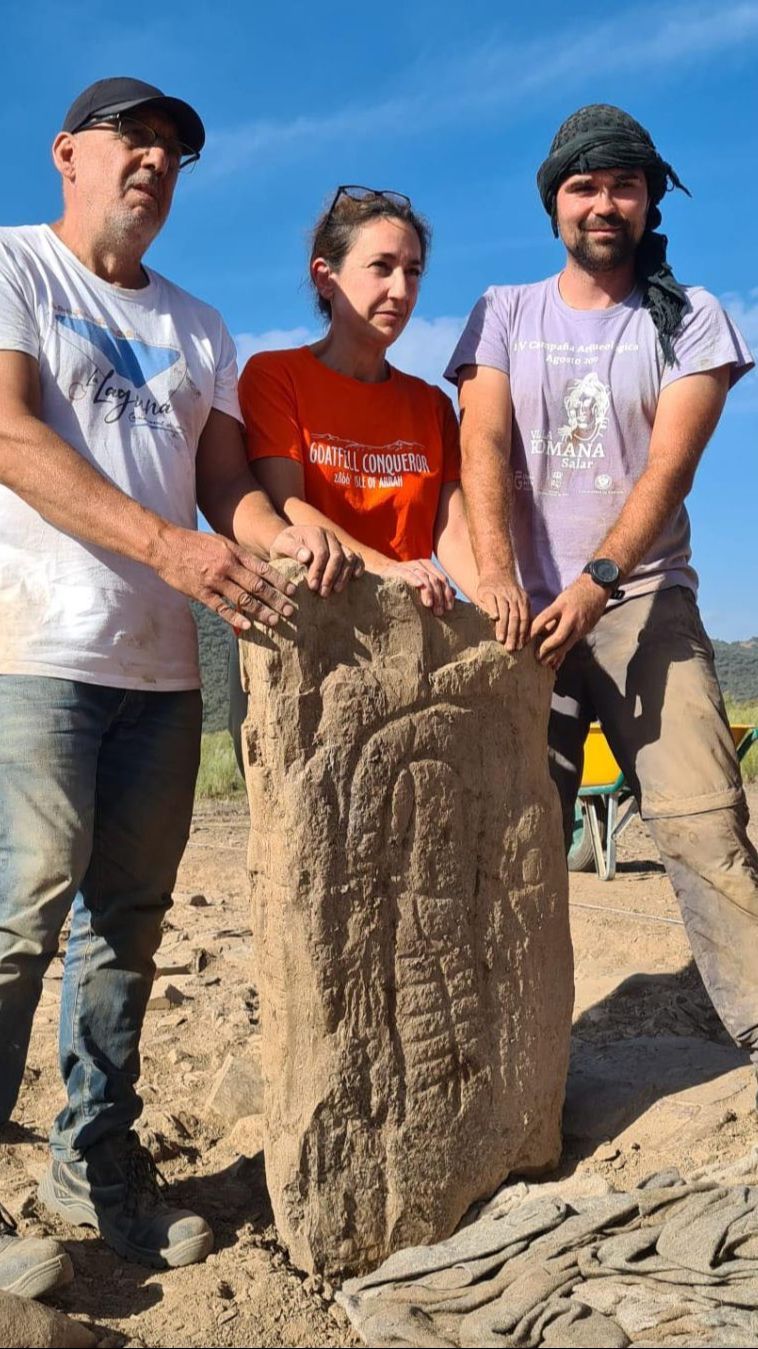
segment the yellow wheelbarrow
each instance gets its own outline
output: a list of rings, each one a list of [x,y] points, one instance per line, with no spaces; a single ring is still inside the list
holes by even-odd
[[[575,810],[573,839],[568,856],[569,871],[596,871],[602,881],[611,881],[616,873],[617,847],[618,839],[638,811],[638,805],[612,752],[600,724],[594,723],[590,727],[586,741],[583,774]],[[734,723],[730,728],[740,762],[758,737],[758,727]]]

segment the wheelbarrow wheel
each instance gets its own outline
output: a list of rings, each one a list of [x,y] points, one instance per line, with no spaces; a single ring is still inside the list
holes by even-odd
[[[568,868],[570,872],[591,872],[595,870],[594,856],[591,835],[585,809],[581,800],[577,800],[575,805],[573,834],[572,841],[567,860]],[[605,822],[601,810],[600,815],[600,825],[604,842],[605,840]]]

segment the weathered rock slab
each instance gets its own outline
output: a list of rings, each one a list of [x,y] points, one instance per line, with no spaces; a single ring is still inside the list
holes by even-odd
[[[212,1084],[206,1105],[207,1109],[213,1110],[232,1124],[245,1117],[259,1114],[263,1105],[263,1089],[260,1065],[256,1058],[245,1058],[237,1054],[230,1053],[226,1057]]]
[[[546,733],[552,677],[538,666],[531,649],[510,657],[491,637],[491,623],[473,607],[459,603],[446,619],[434,619],[406,585],[367,577],[325,602],[299,584],[297,629],[253,630],[240,645],[249,706],[243,737],[252,825],[249,852],[257,984],[260,992],[267,1179],[279,1231],[299,1267],[329,1274],[366,1271],[403,1246],[446,1238],[472,1202],[493,1192],[509,1172],[547,1169],[558,1160],[573,990],[565,866],[558,803],[547,772]]]
[[[38,1302],[0,1290],[0,1344],[5,1349],[86,1349],[97,1344],[97,1339],[86,1327],[61,1313]]]

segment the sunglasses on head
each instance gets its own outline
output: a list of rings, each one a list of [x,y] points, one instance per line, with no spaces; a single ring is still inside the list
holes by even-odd
[[[411,200],[407,195],[393,190],[383,189],[375,189],[364,186],[352,184],[338,186],[326,216],[329,218],[343,195],[353,201],[361,202],[377,198],[381,198],[406,211],[411,211]]]

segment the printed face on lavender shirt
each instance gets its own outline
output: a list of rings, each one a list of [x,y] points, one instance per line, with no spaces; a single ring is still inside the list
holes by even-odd
[[[677,365],[666,368],[652,320],[636,290],[623,302],[605,310],[574,310],[561,299],[557,276],[533,285],[491,287],[476,304],[445,373],[454,384],[465,365],[488,365],[508,375],[513,405],[511,460],[514,484],[513,535],[521,577],[535,608],[543,607],[576,578],[618,516],[624,501],[645,467],[660,391],[677,378],[730,364],[733,383],[754,364],[746,343],[715,297],[700,288],[686,288],[690,307],[675,342]],[[678,583],[696,589],[697,577],[690,563],[690,526],[683,506],[625,585],[627,596]]]

